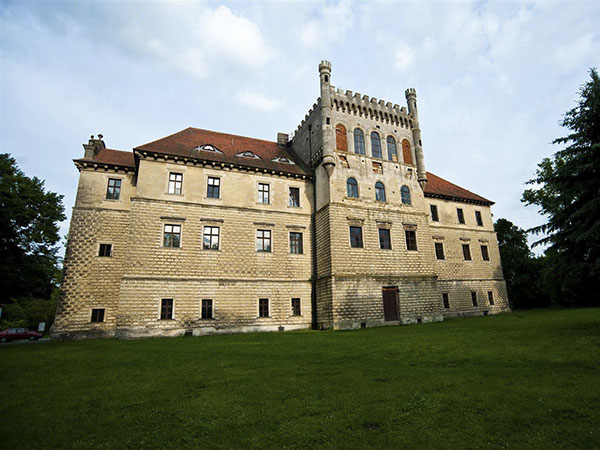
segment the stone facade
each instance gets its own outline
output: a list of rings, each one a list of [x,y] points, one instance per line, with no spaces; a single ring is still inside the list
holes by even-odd
[[[425,172],[415,90],[407,90],[408,109],[331,87],[331,64],[323,61],[319,68],[321,95],[291,138],[281,133],[275,143],[190,128],[127,152],[106,149],[101,136],[86,143],[84,158],[75,161],[81,175],[71,222],[64,267],[64,279],[53,334],[57,338],[116,336],[127,337],[322,328],[346,329],[382,325],[440,321],[446,316],[497,313],[509,309],[490,208],[492,202]],[[465,223],[459,223],[456,210],[461,208]],[[356,181],[356,192],[349,190],[348,180]],[[268,252],[264,247],[263,236],[270,236]],[[469,245],[470,259],[466,259],[464,245]],[[363,146],[354,134],[363,134]],[[170,230],[178,231],[175,239]]]

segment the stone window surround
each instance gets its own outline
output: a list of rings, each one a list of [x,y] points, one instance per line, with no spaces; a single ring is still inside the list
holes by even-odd
[[[184,229],[183,225],[186,218],[176,217],[161,216],[159,224],[160,224],[159,244],[159,248],[169,251],[180,251],[183,247],[183,229]],[[164,247],[164,241],[165,225],[180,225],[179,247]]]
[[[199,301],[199,319],[203,321],[213,321],[217,319],[216,314],[216,302],[214,298],[215,297],[204,296],[203,298],[202,295]],[[212,317],[210,318],[202,318],[203,302],[205,300],[211,300],[212,304],[211,307]]]
[[[259,205],[267,206],[269,205],[273,205],[273,196],[272,183],[269,181],[265,181],[257,180],[255,181],[256,197],[256,204]],[[267,185],[268,187],[268,202],[264,203],[260,201],[260,187],[261,183],[263,185]]]
[[[206,192],[203,198],[206,200],[218,201],[222,200],[222,176],[221,174],[217,175],[210,174],[206,174],[205,179]],[[219,196],[217,197],[209,197],[208,194],[209,178],[219,179]]]
[[[288,184],[290,183],[286,184],[288,195],[288,200],[287,207],[297,209],[302,208],[302,187],[298,184]],[[290,193],[292,188],[294,188],[298,189],[298,206],[291,206],[289,200]]]
[[[255,228],[254,231],[255,253],[269,255],[273,254],[274,250],[274,231],[275,223],[255,222],[253,224]],[[258,250],[257,243],[258,245],[258,231],[270,231],[270,251],[264,251]]]
[[[120,175],[114,174],[105,174],[105,181],[106,189],[103,196],[103,201],[110,202],[115,202],[122,203],[122,197],[125,177]],[[120,180],[121,182],[119,189],[119,198],[115,199],[111,199],[107,198],[108,188],[108,184],[111,179]]]
[[[290,317],[303,317],[302,310],[302,301],[300,297],[292,297],[290,301]],[[299,314],[294,314],[294,310],[293,305],[295,299],[296,299],[298,300],[298,304]]]
[[[256,302],[257,314],[257,319],[271,319],[272,317],[272,311],[270,299],[267,297],[259,297]],[[263,299],[267,300],[267,305],[268,315],[264,316],[260,316],[260,303]]]
[[[89,323],[93,326],[97,326],[106,323],[107,313],[109,309],[108,307],[101,305],[99,305],[89,306],[88,311]],[[90,319],[92,319],[92,310],[96,310],[94,309],[102,309],[104,310],[103,321],[99,322],[98,321],[94,322]]]
[[[97,244],[97,250],[95,256],[97,258],[112,258],[114,253],[114,245],[110,242],[102,241],[98,241]],[[110,250],[110,254],[107,256],[100,255],[100,249],[102,245],[109,245],[111,246]]]
[[[165,194],[171,196],[184,196],[184,191],[183,178],[184,174],[183,171],[176,171],[168,170],[167,184],[167,188]],[[182,192],[178,193],[174,192],[170,192],[171,183],[174,183],[174,190],[176,190],[177,183],[179,183],[180,191]],[[177,181],[177,175],[181,175],[181,179]],[[170,178],[175,174],[175,179],[173,180]]]
[[[220,224],[216,225],[212,223],[202,223],[202,243],[201,247],[202,251],[206,251],[217,252],[221,251],[221,240],[222,236]],[[216,228],[217,230],[216,238],[217,242],[217,248],[205,248],[204,243],[204,238],[206,234],[207,228],[211,228],[211,233],[209,234],[211,242],[215,234],[212,233],[212,229]]]
[[[160,321],[172,321],[176,320],[177,316],[176,315],[176,306],[177,302],[176,300],[176,296],[162,296],[158,298],[157,307],[157,320]],[[167,299],[171,299],[172,301],[172,314],[170,319],[161,319],[162,305],[162,300],[166,300]]]

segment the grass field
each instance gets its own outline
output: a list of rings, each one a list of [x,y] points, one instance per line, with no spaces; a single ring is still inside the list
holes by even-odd
[[[447,448],[600,449],[600,309],[522,311],[491,317],[452,319],[442,323],[357,330],[350,332],[291,332],[127,341],[105,340],[27,344],[0,345],[0,448],[38,449],[47,448],[395,448],[426,449]]]

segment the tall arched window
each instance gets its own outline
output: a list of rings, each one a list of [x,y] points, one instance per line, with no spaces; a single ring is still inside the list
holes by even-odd
[[[362,130],[358,128],[357,127],[354,131],[354,151],[356,154],[365,155],[365,149],[364,134]]]
[[[387,141],[388,159],[391,161],[398,161],[397,156],[397,151],[396,142],[394,138],[395,137],[389,136],[387,137]]]
[[[341,124],[337,124],[335,128],[336,136],[336,149],[339,151],[347,152],[348,150],[347,135],[345,126]]]
[[[384,184],[381,182],[377,182],[375,185],[376,201],[386,202],[385,189]]]
[[[410,191],[408,187],[404,185],[404,186],[401,187],[401,200],[403,204],[411,205],[411,196]]]
[[[381,140],[379,135],[377,132],[373,131],[371,134],[371,142],[372,156],[376,158],[382,158]]]
[[[348,178],[347,183],[347,195],[348,197],[357,198],[359,197],[357,181],[353,178]]]
[[[409,164],[411,165],[413,164],[412,159],[412,154],[410,142],[406,139],[402,139],[402,144],[403,160],[405,164]]]

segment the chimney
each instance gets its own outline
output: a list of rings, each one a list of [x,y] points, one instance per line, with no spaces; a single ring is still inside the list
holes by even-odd
[[[285,133],[278,132],[277,135],[277,141],[278,145],[284,147],[288,145],[289,139],[289,134]]]
[[[83,144],[84,150],[84,159],[94,159],[102,149],[106,148],[103,139],[102,141],[103,135],[98,133],[98,137],[96,140],[92,134],[89,141],[87,144]]]

